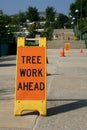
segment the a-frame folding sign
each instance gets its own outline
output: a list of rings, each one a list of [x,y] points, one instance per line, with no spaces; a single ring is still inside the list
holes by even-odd
[[[33,111],[37,110],[40,114],[41,115],[46,115],[46,38],[40,38],[39,41],[39,46],[25,46],[25,38],[21,37],[19,37],[17,43],[17,59],[16,64],[17,62],[16,69],[16,77],[15,94],[15,102],[14,115],[21,115],[22,113],[22,111],[28,110]]]
[[[65,52],[69,53],[70,51],[70,43],[65,43]]]

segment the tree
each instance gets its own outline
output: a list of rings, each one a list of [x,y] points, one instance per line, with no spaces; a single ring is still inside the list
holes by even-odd
[[[29,18],[30,22],[35,22],[39,20],[39,15],[38,10],[34,7],[29,7],[26,13],[27,17],[28,20]]]
[[[68,21],[64,24],[67,29],[73,28],[73,24],[71,27],[71,19],[68,18]]]
[[[24,24],[22,23],[26,22],[26,13],[24,13],[20,11],[18,15],[19,19],[19,23]]]
[[[74,3],[73,2],[70,6],[70,11],[69,15],[75,16],[76,4]]]
[[[46,12],[46,21],[49,22],[54,22],[55,20],[55,13],[57,12],[55,12],[53,7],[47,7]]]
[[[8,33],[8,26],[11,21],[10,17],[4,14],[3,13],[0,9],[0,35],[3,35]]]
[[[40,36],[42,37],[46,37],[48,39],[46,40],[51,40],[52,38],[53,32],[53,28],[52,27],[48,27],[48,28],[43,31],[45,32],[42,32]]]
[[[78,28],[80,33],[85,34],[86,32],[87,34],[87,0],[75,0],[75,2],[70,5],[70,13],[73,17],[77,17],[76,16],[75,10],[78,9],[78,24],[79,28]],[[74,26],[76,26],[75,23]],[[80,35],[82,34],[78,34]]]
[[[82,17],[87,17],[87,0],[75,0],[75,2],[70,5],[70,14],[72,15],[76,15],[75,12],[76,8],[77,9],[80,11],[78,13],[79,15],[78,14],[79,18],[82,14]]]
[[[58,16],[56,21],[55,22],[55,27],[58,28],[64,28],[65,23],[67,23],[68,19],[69,18],[65,15],[60,13],[59,16]]]
[[[20,24],[19,20],[19,16],[17,15],[13,15],[15,16],[11,16],[11,25],[19,25]]]
[[[82,21],[83,23],[82,28],[82,32],[83,34],[87,33],[87,17],[83,20]]]
[[[36,29],[36,23],[34,23],[30,25],[28,29],[29,33],[29,37],[28,35],[29,38],[34,38],[36,33],[35,31]]]

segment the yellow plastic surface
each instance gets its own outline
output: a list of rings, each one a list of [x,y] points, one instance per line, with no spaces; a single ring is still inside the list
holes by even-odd
[[[47,112],[46,108],[47,110],[46,97],[46,88],[45,91],[45,99],[43,100],[17,100],[16,97],[16,87],[15,90],[15,94],[14,109],[14,115],[17,116],[17,115],[20,116],[21,115],[23,111],[29,111],[27,110],[32,111],[37,111],[41,114],[39,115],[46,116]],[[17,47],[24,47],[25,45],[25,38],[23,37],[19,37],[17,41]],[[40,38],[39,41],[39,47],[45,47],[46,49],[46,38]],[[17,65],[16,67],[16,82],[17,80]],[[17,63],[18,57],[17,55],[16,63]],[[46,75],[45,73],[45,77],[46,79]],[[18,49],[16,50],[18,51]],[[16,53],[18,54],[18,52]],[[45,64],[46,66],[46,63]]]

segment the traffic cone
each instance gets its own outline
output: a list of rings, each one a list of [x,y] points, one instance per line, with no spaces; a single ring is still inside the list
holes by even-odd
[[[80,49],[80,53],[83,53],[83,51],[84,50]]]
[[[64,47],[62,47],[60,51],[60,55],[61,57],[65,57]]]

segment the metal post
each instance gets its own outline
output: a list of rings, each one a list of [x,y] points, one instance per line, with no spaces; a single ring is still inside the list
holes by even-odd
[[[76,36],[78,36],[78,14],[79,10],[77,9],[75,10],[77,21],[76,32]]]
[[[80,40],[82,40],[82,0],[81,0],[80,7]]]

